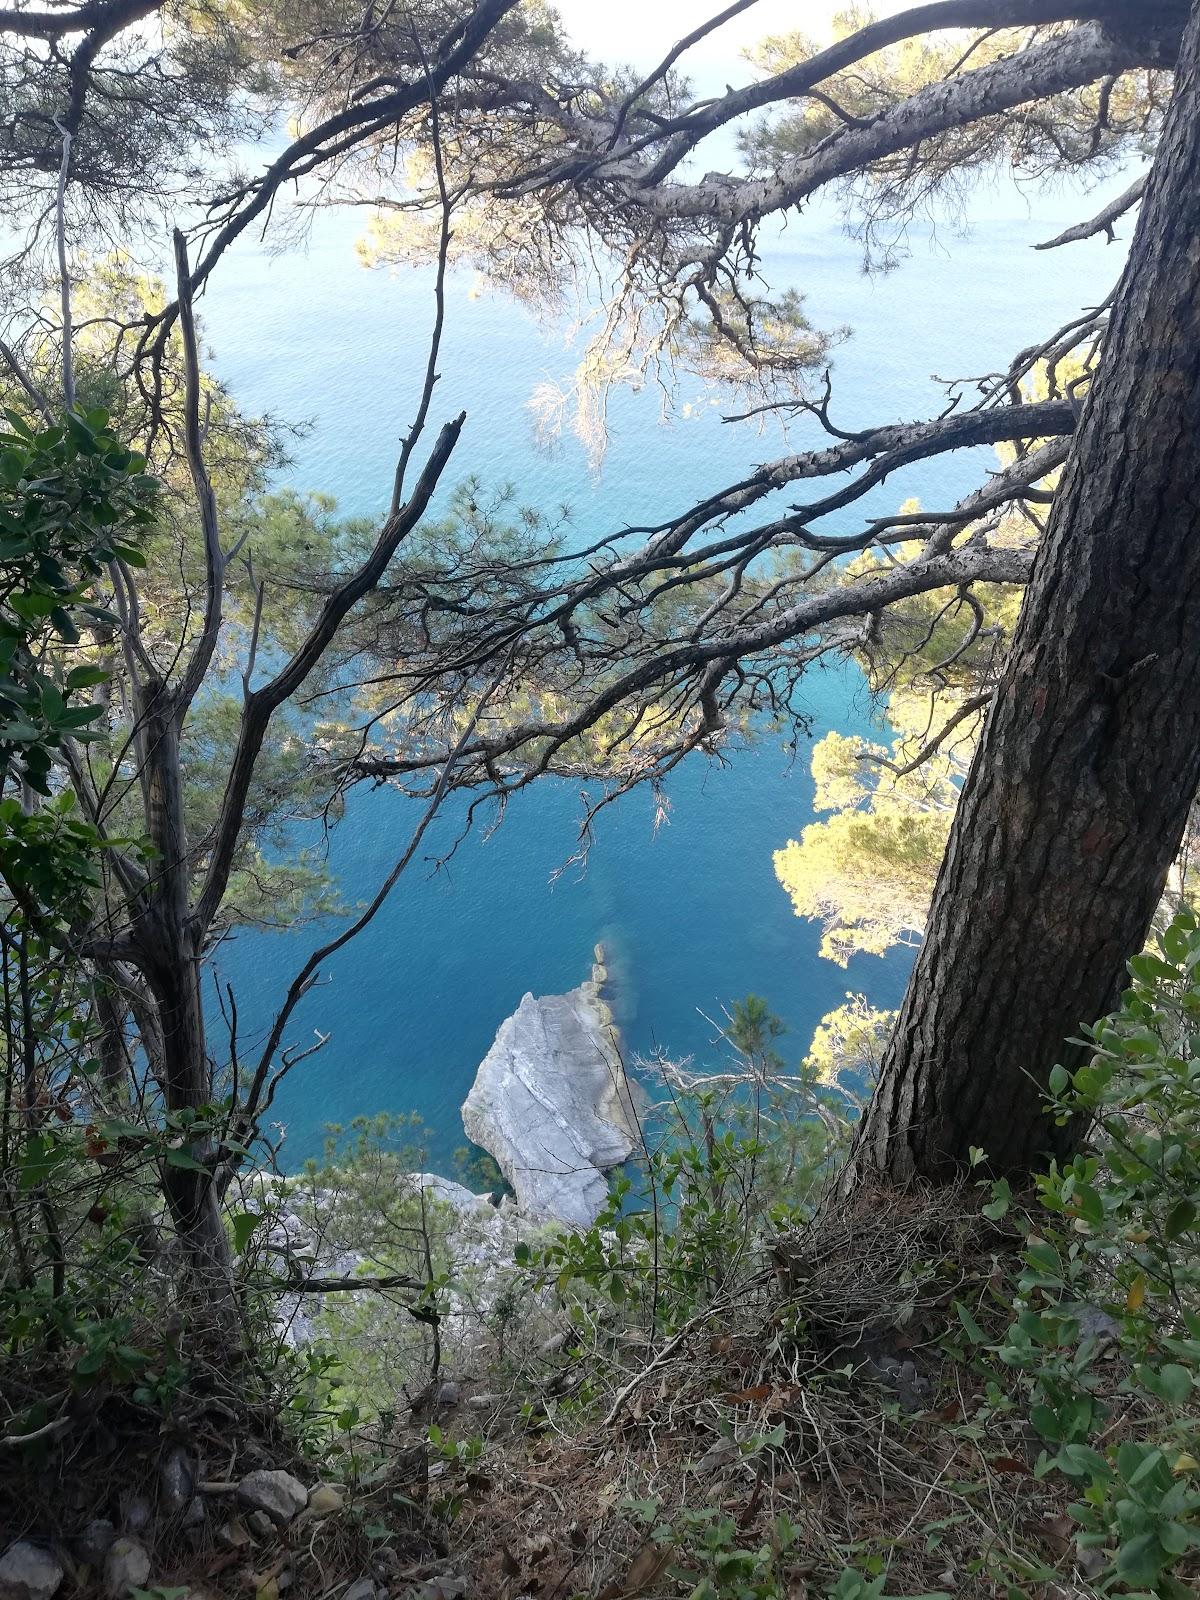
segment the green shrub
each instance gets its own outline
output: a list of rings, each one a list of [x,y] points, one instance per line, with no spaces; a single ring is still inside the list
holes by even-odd
[[[1018,1314],[998,1352],[1003,1361],[1026,1377],[1030,1420],[1044,1444],[1036,1471],[1063,1473],[1079,1487],[1071,1512],[1102,1592],[1181,1597],[1194,1591],[1172,1574],[1200,1545],[1200,1049],[1200,927],[1192,913],[1182,913],[1165,929],[1159,950],[1131,961],[1132,984],[1115,1013],[1085,1032],[1091,1059],[1072,1073],[1059,1065],[1051,1077],[1054,1116],[1086,1118],[1091,1134],[1082,1152],[1036,1179],[1043,1220],[1027,1231],[1018,1283]],[[1007,1202],[1006,1187],[997,1186],[996,1204]]]

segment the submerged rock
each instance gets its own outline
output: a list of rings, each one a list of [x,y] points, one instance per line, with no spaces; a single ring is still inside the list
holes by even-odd
[[[502,1024],[463,1106],[463,1123],[469,1137],[492,1155],[513,1188],[521,1214],[531,1219],[589,1226],[608,1201],[607,1172],[627,1160],[637,1141],[637,1111],[624,1069],[611,1013],[601,994],[605,969],[598,961],[590,981],[564,995],[537,998],[527,993],[516,1012]]]

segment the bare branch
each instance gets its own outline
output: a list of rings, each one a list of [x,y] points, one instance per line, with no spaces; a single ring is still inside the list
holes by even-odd
[[[179,297],[178,302],[185,372],[184,437],[186,456],[196,496],[204,537],[206,586],[204,615],[201,629],[174,700],[175,717],[181,723],[205,677],[215,651],[221,626],[226,559],[221,549],[215,493],[204,462],[200,422],[200,366],[189,276],[186,245],[183,234],[177,228],[173,235]]]
[[[938,733],[927,741],[909,761],[899,764],[870,751],[860,753],[859,760],[881,765],[898,777],[907,776],[918,769],[935,753],[956,729],[990,704],[994,692],[990,689],[986,692],[967,698],[946,722]]]
[[[1102,232],[1106,233],[1110,243],[1116,238],[1112,224],[1140,202],[1146,185],[1147,175],[1143,174],[1120,195],[1113,199],[1090,220],[1070,227],[1056,237],[1033,246],[1036,250],[1048,250],[1070,243],[1082,241]]]
[[[69,179],[72,139],[71,132],[60,123],[61,145],[61,161],[57,187],[56,212],[56,234],[59,274],[62,349],[61,362],[64,402],[68,409],[73,407],[75,399],[71,290],[66,241],[66,195]]]
[[[327,118],[290,144],[249,189],[245,203],[237,206],[212,239],[191,274],[189,282],[194,295],[205,282],[223,253],[257,217],[267,211],[281,187],[374,135],[394,125],[429,96],[431,86],[439,92],[452,76],[469,62],[498,22],[515,7],[519,0],[479,0],[469,16],[450,29],[440,43],[434,60],[421,78],[378,97],[356,102]],[[178,303],[172,303],[148,321],[144,345],[152,337],[159,350],[178,314]]]
[[[295,1007],[315,982],[320,966],[330,957],[356,937],[372,922],[412,860],[450,787],[455,767],[463,751],[474,734],[480,718],[491,696],[499,686],[503,673],[503,668],[481,698],[457,743],[445,760],[432,796],[411,836],[407,846],[361,914],[337,935],[313,951],[293,980],[271,1027],[243,1106],[238,1110],[237,1121],[244,1138],[259,1110],[259,1100],[270,1067]]]
[[[244,815],[246,799],[262,743],[274,712],[296,692],[324,655],[347,613],[378,583],[399,546],[423,516],[466,421],[464,412],[442,429],[410,500],[397,514],[387,520],[368,559],[329,596],[306,639],[279,673],[262,688],[251,693],[245,701],[240,735],[225,792],[209,869],[195,914],[200,930],[207,931],[224,896]]]
[[[46,396],[34,383],[16,353],[6,341],[0,339],[0,355],[32,402],[37,408],[46,422],[51,423],[54,417],[53,410]]]

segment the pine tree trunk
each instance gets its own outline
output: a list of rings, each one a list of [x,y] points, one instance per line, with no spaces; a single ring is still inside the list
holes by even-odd
[[[875,1170],[896,1181],[946,1178],[968,1163],[971,1146],[983,1148],[996,1171],[1020,1173],[1070,1146],[1076,1130],[1054,1128],[1041,1102],[1050,1067],[1078,1060],[1065,1041],[1113,1007],[1124,984],[1126,961],[1142,947],[1200,781],[1200,4],[1197,0],[1184,38],[1174,94],[1111,321],[1102,367],[1086,402],[1010,652],[960,803],[907,994],[851,1159],[848,1179]]]

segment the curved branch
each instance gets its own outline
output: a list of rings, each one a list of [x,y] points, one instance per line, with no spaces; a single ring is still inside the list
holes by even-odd
[[[824,186],[949,131],[1138,67],[1170,68],[1178,51],[1178,34],[1148,31],[1134,35],[1111,32],[1096,22],[1086,22],[1063,35],[1038,42],[1011,56],[920,90],[862,127],[844,127],[810,152],[785,160],[771,178],[737,180],[708,178],[695,184],[656,186],[662,178],[661,162],[647,171],[626,174],[630,192],[657,216],[735,223],[748,216],[757,218],[796,204]]]
[[[223,253],[255,218],[267,210],[281,186],[307,171],[306,159],[317,165],[392,125],[445,86],[448,80],[470,61],[490,33],[519,0],[479,0],[469,17],[455,25],[441,41],[434,59],[420,78],[376,99],[353,104],[329,117],[289,145],[249,190],[252,197],[229,216],[213,238],[190,275],[189,285],[193,295],[203,285]],[[147,333],[153,333],[158,347],[180,313],[177,302],[170,304],[148,321]]]
[[[216,648],[222,620],[223,589],[226,561],[220,543],[216,497],[204,462],[199,417],[200,395],[200,369],[185,240],[178,228],[173,235],[179,298],[178,302],[185,371],[184,437],[185,451],[201,517],[205,554],[205,610],[200,634],[187,665],[174,704],[175,717],[180,724],[203,681]]]
[[[225,791],[209,869],[194,914],[199,939],[203,939],[223,899],[232,866],[254,770],[271,719],[277,709],[292,696],[323,657],[347,613],[378,584],[397,549],[423,516],[463,428],[465,412],[442,428],[411,497],[395,516],[388,518],[368,559],[330,594],[305,640],[275,677],[258,690],[250,693],[245,702],[240,732]]]
[[[927,741],[910,760],[900,765],[887,758],[869,751],[860,752],[858,759],[880,765],[898,777],[908,776],[915,771],[936,752],[955,729],[990,704],[994,691],[990,690],[968,698],[947,721],[938,733]]]
[[[1148,174],[1143,174],[1126,190],[1107,204],[1090,220],[1070,227],[1056,237],[1033,246],[1037,250],[1048,250],[1070,243],[1086,240],[1103,231],[1107,234],[1110,243],[1114,241],[1113,223],[1139,203],[1145,190]]]

